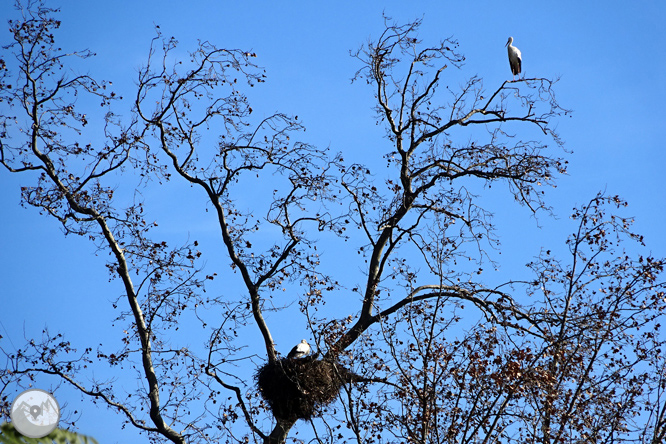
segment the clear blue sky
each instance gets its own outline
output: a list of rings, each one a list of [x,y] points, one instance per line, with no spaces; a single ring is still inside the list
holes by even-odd
[[[572,117],[561,117],[556,126],[569,151],[569,175],[557,179],[558,187],[548,194],[559,220],[542,220],[540,230],[525,211],[498,212],[499,233],[505,246],[521,245],[525,248],[511,248],[503,260],[523,265],[543,246],[560,242],[571,227],[564,225],[573,205],[583,203],[601,189],[629,200],[627,214],[637,217],[637,227],[656,256],[666,255],[666,240],[662,232],[666,202],[663,106],[666,101],[666,5],[663,1],[551,2],[342,1],[332,2],[294,1],[120,1],[108,2],[62,0],[51,4],[62,7],[59,45],[67,49],[89,48],[98,54],[86,68],[93,75],[113,81],[117,91],[130,97],[138,69],[143,63],[157,23],[165,35],[180,39],[183,55],[198,39],[209,40],[222,47],[246,49],[258,53],[257,63],[267,69],[268,82],[251,91],[254,111],[268,115],[277,110],[298,115],[308,129],[302,139],[345,153],[349,160],[372,163],[388,148],[373,120],[371,89],[349,81],[360,64],[348,54],[382,30],[382,12],[400,22],[423,17],[420,38],[425,42],[436,42],[445,37],[457,38],[467,63],[443,81],[458,86],[473,74],[484,78],[485,88],[494,89],[511,76],[504,45],[510,35],[522,52],[525,75],[561,79],[555,88],[561,106],[573,110]],[[118,341],[118,333],[110,325],[115,314],[108,303],[120,293],[119,281],[110,282],[103,266],[105,253],[96,258],[93,247],[82,238],[64,238],[56,222],[19,205],[20,185],[30,179],[0,170],[0,268],[3,348],[10,340],[17,346],[47,325],[54,331],[69,332],[69,339],[83,349],[89,341]],[[78,426],[104,443],[140,441],[112,432],[117,425],[114,414],[82,404],[79,398],[63,392],[61,405],[84,412]],[[180,226],[194,238],[215,232],[215,227],[197,216],[184,215],[166,223],[175,230]],[[301,332],[279,331],[273,333],[283,352],[301,339]],[[0,4],[1,22],[14,15],[9,0]],[[4,26],[0,42],[9,42]],[[179,202],[159,202],[166,208]]]

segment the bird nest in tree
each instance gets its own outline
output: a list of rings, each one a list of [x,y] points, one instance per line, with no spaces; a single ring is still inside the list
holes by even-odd
[[[310,419],[319,408],[331,402],[335,399],[344,383],[350,382],[355,378],[354,374],[339,364],[331,361],[319,360],[314,356],[297,359],[281,359],[273,363],[267,363],[259,368],[255,376],[260,392],[269,405],[275,417],[288,420]]]

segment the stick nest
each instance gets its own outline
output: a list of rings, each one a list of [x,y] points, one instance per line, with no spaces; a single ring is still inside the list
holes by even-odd
[[[275,417],[286,420],[309,419],[323,406],[328,404],[336,398],[343,384],[351,382],[355,379],[355,375],[341,365],[332,361],[318,360],[316,355],[297,359],[290,359],[284,358],[272,363],[267,363],[258,369],[255,378],[259,389]]]

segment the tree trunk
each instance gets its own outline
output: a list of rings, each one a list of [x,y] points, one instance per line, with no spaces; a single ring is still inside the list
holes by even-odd
[[[277,422],[271,434],[267,436],[265,440],[265,444],[283,444],[286,440],[288,433],[291,428],[295,424],[296,420],[277,419]]]

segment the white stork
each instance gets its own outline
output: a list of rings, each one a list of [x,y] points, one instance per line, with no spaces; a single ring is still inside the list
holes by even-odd
[[[311,350],[310,346],[304,338],[299,344],[292,348],[287,357],[289,359],[300,358],[309,354]]]
[[[513,37],[509,37],[508,41],[506,45],[504,45],[508,47],[508,54],[510,66],[513,76],[513,80],[515,80],[515,76],[521,73],[522,60],[521,55],[521,51],[517,48],[512,45],[513,41]]]

